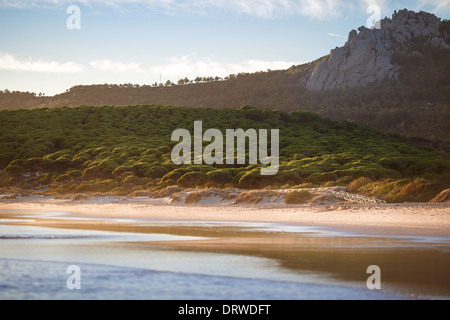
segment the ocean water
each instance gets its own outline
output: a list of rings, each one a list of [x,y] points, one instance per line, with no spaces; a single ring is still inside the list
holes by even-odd
[[[255,279],[157,271],[135,268],[131,268],[92,264],[79,264],[80,272],[80,289],[67,289],[67,280],[70,274],[66,273],[69,263],[60,262],[25,260],[0,259],[0,299],[22,299],[95,300],[99,299],[138,300],[279,300],[328,299],[332,300],[345,299],[412,299],[413,297],[405,295],[342,286]]]

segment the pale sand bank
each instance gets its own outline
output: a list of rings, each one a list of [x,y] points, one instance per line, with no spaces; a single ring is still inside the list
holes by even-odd
[[[318,206],[312,207],[287,206],[283,207],[255,206],[222,206],[152,205],[144,202],[120,203],[76,203],[72,202],[48,200],[34,203],[30,202],[0,203],[0,210],[17,210],[31,212],[66,212],[76,217],[83,218],[110,219],[137,219],[191,221],[261,222],[327,227],[337,230],[366,234],[391,235],[413,235],[450,236],[450,205],[414,204],[376,206],[368,205],[360,205],[337,207]]]

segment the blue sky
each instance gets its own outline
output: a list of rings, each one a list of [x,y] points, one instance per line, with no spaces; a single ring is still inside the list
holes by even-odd
[[[405,8],[418,11],[422,10],[434,13],[442,19],[450,19],[450,0],[400,0],[396,1],[378,0],[123,0],[92,1],[58,0],[0,0],[0,89],[27,91],[51,95],[63,92],[72,86],[79,84],[125,83],[144,84],[170,80],[176,83],[180,78],[202,76],[224,76],[234,73],[288,68],[292,65],[311,61],[328,54],[330,50],[345,43],[349,31],[367,24],[375,11],[368,11],[368,7],[375,6],[380,9],[381,18],[392,15],[393,11]],[[80,10],[79,29],[68,29],[67,20],[73,21],[73,11],[67,12],[70,5],[76,5]]]

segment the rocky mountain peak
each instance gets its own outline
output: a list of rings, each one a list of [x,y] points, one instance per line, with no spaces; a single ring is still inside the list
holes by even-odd
[[[391,62],[391,58],[394,53],[406,51],[411,43],[419,41],[429,46],[450,49],[450,45],[446,41],[446,36],[441,31],[441,19],[430,13],[409,11],[405,9],[394,13],[392,18],[385,18],[379,22],[380,29],[361,27],[357,30],[352,30],[349,34],[348,40],[344,46],[331,51],[329,57],[318,64],[306,84],[307,88],[311,90],[318,90],[364,86],[370,83],[380,81],[387,77],[395,78],[400,68]]]

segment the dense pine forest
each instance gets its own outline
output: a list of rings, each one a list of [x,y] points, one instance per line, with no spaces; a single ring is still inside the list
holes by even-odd
[[[143,191],[150,192],[174,185],[185,187],[236,188],[297,188],[317,186],[352,186],[353,191],[383,198],[390,202],[419,201],[428,201],[450,186],[450,159],[428,147],[409,146],[396,136],[376,131],[368,126],[346,121],[335,121],[323,118],[314,113],[295,111],[291,113],[268,109],[261,110],[248,106],[236,109],[187,108],[153,105],[142,106],[50,108],[0,111],[0,150],[1,188],[21,192],[44,191],[48,194],[58,195],[95,192],[104,194],[131,195]],[[172,132],[181,127],[193,132],[194,121],[203,121],[204,128],[215,128],[224,132],[228,128],[280,129],[280,165],[278,175],[265,177],[260,174],[261,165],[175,165],[171,158],[171,151],[176,142],[171,141]]]

